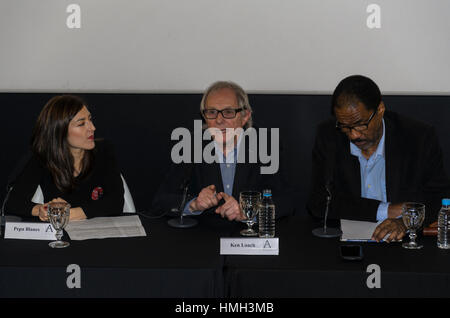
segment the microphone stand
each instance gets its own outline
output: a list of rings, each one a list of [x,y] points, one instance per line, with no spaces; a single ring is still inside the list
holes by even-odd
[[[198,223],[198,221],[194,219],[186,217],[183,216],[184,207],[186,203],[188,195],[189,182],[186,182],[183,191],[183,197],[180,205],[178,209],[180,213],[180,217],[178,218],[173,218],[169,220],[168,221],[168,225],[175,228],[190,228],[196,226]]]
[[[18,222],[22,220],[20,217],[10,216],[5,216],[5,210],[6,204],[8,200],[13,187],[12,185],[8,184],[7,188],[7,192],[4,200],[3,200],[0,217],[0,238],[2,235],[2,229],[4,228],[6,221],[6,219],[11,222],[17,221]]]
[[[327,221],[329,209],[329,206],[331,202],[332,196],[331,192],[329,188],[329,183],[325,186],[327,193],[326,202],[326,206],[324,219],[324,223],[323,227],[317,228],[312,231],[313,235],[323,238],[334,238],[338,237],[342,235],[342,231],[340,229],[334,228],[328,228],[327,225]]]
[[[22,221],[22,218],[15,216],[5,216],[5,208],[11,192],[14,187],[16,181],[19,174],[24,168],[26,163],[31,158],[31,154],[29,151],[26,155],[21,158],[16,166],[13,170],[9,177],[6,188],[7,193],[3,201],[1,210],[0,219],[0,238],[2,235],[2,229],[5,225],[6,221],[13,222],[18,222]]]

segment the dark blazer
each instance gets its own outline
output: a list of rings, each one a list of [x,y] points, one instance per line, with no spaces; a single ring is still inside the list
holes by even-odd
[[[113,146],[105,141],[97,141],[94,151],[94,163],[91,172],[81,180],[77,180],[77,186],[70,192],[61,192],[56,186],[50,172],[40,161],[34,154],[31,157],[15,181],[14,187],[10,195],[6,208],[6,213],[26,217],[32,217],[31,212],[35,204],[31,200],[39,184],[44,196],[44,201],[48,202],[55,198],[59,197],[67,201],[73,207],[81,207],[88,218],[107,216],[119,215],[123,212],[124,196],[123,184],[120,176],[120,172],[117,166]],[[97,196],[93,195],[95,190],[97,194],[101,187],[101,193]]]
[[[409,201],[425,203],[426,207],[425,225],[435,220],[441,204],[441,199],[450,195],[450,182],[444,170],[442,152],[433,127],[427,124],[413,120],[392,112],[386,111],[384,115],[385,127],[385,153],[386,185],[387,201],[393,204]],[[312,173],[311,188],[307,208],[310,214],[317,217],[322,217],[325,210],[326,194],[325,183],[332,179],[332,196],[330,217],[369,221],[376,221],[376,214],[380,201],[369,199],[361,198],[361,186],[360,167],[358,158],[350,153],[349,141],[346,135],[336,130],[334,120],[329,120],[321,123],[318,127],[312,155]]]
[[[176,164],[172,163],[154,198],[152,206],[153,210],[158,210],[169,211],[173,208],[177,208],[182,200],[182,185],[185,179],[189,181],[189,199],[196,197],[202,189],[212,184],[216,186],[217,193],[224,191],[220,167],[220,163],[203,163],[184,163]],[[278,172],[274,174],[260,174],[260,167],[264,166],[261,162],[251,163],[237,163],[235,172],[232,195],[239,203],[239,192],[247,190],[254,190],[262,192],[265,189],[271,189],[276,208],[276,218],[293,214],[292,194],[293,192],[288,184],[284,175],[284,167],[282,156],[282,150],[280,150],[280,162]],[[206,213],[214,213],[215,207],[203,212]],[[249,158],[248,154],[249,150],[247,146],[246,151],[246,158]],[[207,141],[202,145],[204,146],[211,141]],[[222,199],[219,205],[224,203]]]

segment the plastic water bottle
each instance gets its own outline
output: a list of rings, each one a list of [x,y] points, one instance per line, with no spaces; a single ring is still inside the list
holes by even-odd
[[[450,199],[447,198],[442,200],[442,207],[439,212],[438,219],[438,231],[437,246],[442,249],[450,249],[450,240],[449,236],[450,222]]]
[[[272,197],[271,190],[264,190],[259,213],[259,237],[270,238],[275,236],[275,206]]]

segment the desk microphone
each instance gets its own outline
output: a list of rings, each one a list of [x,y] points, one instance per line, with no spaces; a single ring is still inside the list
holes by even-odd
[[[332,182],[328,181],[325,186],[325,188],[327,192],[326,201],[326,205],[324,219],[324,223],[323,227],[317,228],[312,231],[313,235],[323,238],[333,238],[338,237],[342,235],[342,231],[340,229],[336,228],[328,228],[327,225],[327,221],[329,212],[329,208],[331,201],[332,197],[331,188],[331,183]]]
[[[197,220],[187,217],[183,215],[184,208],[186,204],[188,196],[189,188],[191,180],[193,168],[193,164],[189,164],[186,168],[183,180],[180,188],[183,190],[183,194],[181,202],[178,209],[180,216],[176,218],[173,218],[168,221],[169,226],[177,228],[188,228],[193,227],[198,224]]]
[[[7,192],[2,204],[1,213],[1,217],[0,215],[1,221],[0,223],[2,227],[3,226],[5,225],[5,207],[8,200],[11,192],[13,188],[13,186],[9,183],[8,182],[7,188]],[[1,231],[0,233],[1,235]]]
[[[9,198],[10,194],[14,187],[14,185],[20,173],[24,170],[26,163],[30,160],[31,156],[30,151],[19,160],[17,165],[14,168],[9,176],[7,183],[6,190],[6,195],[2,203],[1,211],[0,216],[0,237],[2,233],[2,229],[5,225],[6,221],[11,222],[21,222],[22,218],[15,216],[5,216],[6,206],[7,202]]]
[[[2,229],[5,225],[6,221],[11,222],[20,222],[22,219],[20,217],[14,216],[5,216],[5,208],[11,192],[13,188],[12,182],[7,183],[7,192],[2,204],[0,218],[0,237],[2,234]]]
[[[328,153],[327,160],[327,164],[325,168],[325,189],[327,193],[326,198],[326,203],[324,219],[324,223],[323,227],[317,228],[312,231],[313,235],[323,238],[333,238],[338,237],[342,235],[342,230],[335,228],[327,228],[327,222],[331,200],[332,200],[332,188],[333,184],[336,161],[336,152],[335,143],[332,143],[330,151]]]

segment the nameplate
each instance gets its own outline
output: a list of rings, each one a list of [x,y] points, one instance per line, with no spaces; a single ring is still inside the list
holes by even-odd
[[[17,239],[40,240],[56,240],[55,236],[56,232],[52,225],[49,223],[37,223],[15,222],[5,222],[5,239]]]
[[[220,238],[220,254],[223,255],[279,255],[279,238]]]

